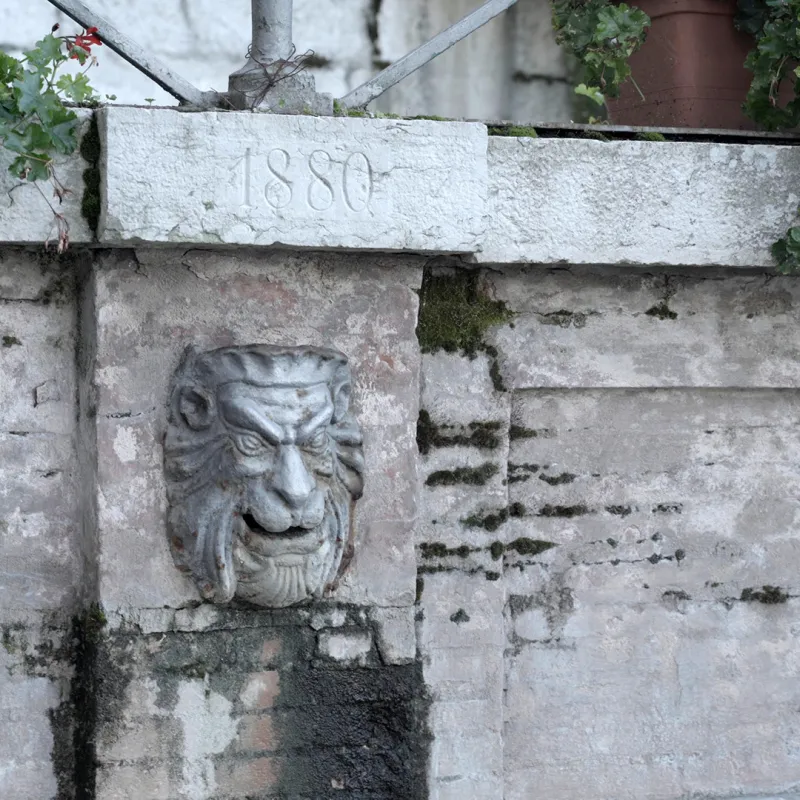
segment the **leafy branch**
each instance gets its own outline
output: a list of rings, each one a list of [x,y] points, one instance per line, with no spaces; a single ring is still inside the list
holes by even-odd
[[[624,3],[616,3],[609,0],[552,0],[553,24],[558,42],[576,57],[584,68],[584,81],[575,90],[577,94],[585,96],[601,106],[605,104],[606,97],[617,97],[622,83],[632,77],[628,59],[644,43],[650,20],[645,13]]]
[[[15,178],[35,184],[53,213],[59,252],[63,252],[69,245],[69,226],[65,217],[56,210],[70,190],[58,179],[54,166],[55,155],[73,153],[77,147],[78,115],[64,104],[69,102],[80,105],[93,104],[98,100],[85,73],[97,62],[91,51],[92,47],[101,44],[96,28],[90,28],[75,36],[56,36],[57,26],[19,59],[0,50],[0,145],[15,155],[8,169]],[[76,60],[83,69],[75,75],[60,72],[64,64]],[[56,205],[46,196],[39,182],[50,182]]]

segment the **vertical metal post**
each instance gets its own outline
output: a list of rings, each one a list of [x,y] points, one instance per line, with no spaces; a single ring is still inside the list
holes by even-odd
[[[303,70],[303,57],[296,58],[293,40],[293,0],[252,0],[252,42],[245,65],[229,77],[228,102],[232,108],[269,111],[273,113],[333,115],[333,98],[329,95],[316,93],[313,75]]]
[[[289,58],[292,50],[292,34],[293,0],[252,0],[252,54],[257,60],[262,62]]]

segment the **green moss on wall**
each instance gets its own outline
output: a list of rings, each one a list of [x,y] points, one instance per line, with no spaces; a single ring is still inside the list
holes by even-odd
[[[555,543],[543,540],[538,540],[525,537],[521,537],[508,544],[506,549],[514,550],[521,555],[535,556],[556,546]]]
[[[488,126],[488,135],[493,136],[532,138],[538,138],[538,133],[533,126],[509,125],[504,125],[500,126]]]
[[[765,585],[759,590],[751,588],[746,588],[742,591],[740,599],[745,602],[757,602],[769,605],[786,603],[790,598],[790,594],[777,586]]]
[[[101,152],[101,144],[96,117],[93,113],[90,122],[89,127],[80,144],[80,154],[89,165],[83,172],[84,192],[82,197],[81,210],[83,216],[92,232],[96,237],[101,209],[101,173],[99,167]]]
[[[674,320],[678,318],[678,314],[670,309],[666,301],[662,301],[648,309],[645,313],[648,316],[661,320]]]
[[[450,470],[442,470],[434,472],[426,479],[425,485],[433,487],[438,486],[448,486],[460,484],[479,486],[485,485],[492,477],[498,473],[499,469],[497,465],[486,462],[478,467],[461,467]]]
[[[584,515],[590,513],[589,509],[584,505],[574,505],[570,506],[552,505],[549,504],[542,507],[538,513],[538,516],[554,518],[571,518]]]
[[[574,474],[565,472],[555,476],[539,475],[539,479],[547,483],[552,486],[556,486],[560,485],[569,484],[575,481],[578,476]]]
[[[432,420],[429,412],[423,409],[419,414],[417,426],[417,445],[421,454],[426,455],[434,448],[454,446],[471,446],[483,449],[495,449],[500,446],[501,440],[498,433],[502,428],[502,423],[495,421],[478,421],[472,422],[465,426],[453,425],[436,425]]]
[[[424,276],[420,293],[420,307],[417,334],[422,352],[433,353],[442,350],[453,353],[459,352],[472,357],[485,348],[484,337],[489,328],[509,322],[514,316],[502,301],[492,300],[481,290],[478,271],[460,271],[450,275],[434,275],[428,270]]]
[[[420,544],[420,552],[423,558],[442,558],[450,556],[456,556],[462,558],[466,558],[472,551],[468,545],[463,545],[453,548],[449,548],[443,543],[436,542],[432,543],[424,543]]]

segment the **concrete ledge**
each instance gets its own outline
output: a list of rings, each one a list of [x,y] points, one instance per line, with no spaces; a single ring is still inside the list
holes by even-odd
[[[486,191],[486,128],[482,124],[296,116],[225,112],[185,113],[172,110],[107,107],[98,113],[105,157],[105,190],[99,237],[103,243],[174,242],[363,249],[369,250],[474,253],[482,238]]]
[[[800,171],[800,148],[782,146],[630,141],[604,142],[578,139],[490,137],[489,146],[490,201],[491,225],[478,260],[485,263],[541,263],[774,267],[769,249],[796,217]]]
[[[59,205],[57,198],[52,197],[52,187],[43,183],[36,185],[15,179],[7,170],[16,155],[0,147],[0,243],[29,244],[40,244],[50,239],[57,240],[52,212],[47,203],[48,199],[69,224],[70,241],[75,244],[92,242],[92,232],[80,213],[84,190],[84,171],[89,166],[78,153],[70,157],[59,156],[55,160],[55,172],[58,179],[70,190],[63,203]],[[82,118],[79,136],[84,136],[89,127],[90,112],[80,111]]]

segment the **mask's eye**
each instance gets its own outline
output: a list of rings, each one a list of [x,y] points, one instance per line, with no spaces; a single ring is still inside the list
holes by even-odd
[[[263,455],[267,450],[267,445],[260,437],[254,434],[242,434],[235,437],[235,443],[237,447],[244,455],[251,456]]]
[[[323,428],[321,428],[309,439],[303,443],[303,447],[308,450],[315,452],[321,452],[326,447],[328,438],[327,431]]]

